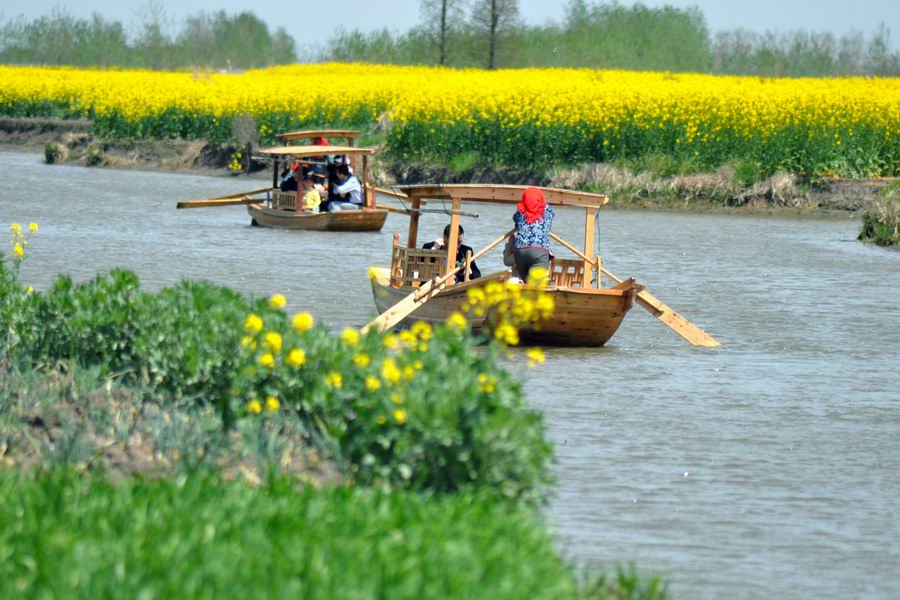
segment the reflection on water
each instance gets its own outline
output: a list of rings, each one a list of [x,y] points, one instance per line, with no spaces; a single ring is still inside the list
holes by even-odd
[[[557,491],[548,511],[565,555],[580,564],[607,568],[620,561],[634,561],[640,569],[665,573],[679,598],[734,598],[894,598],[900,590],[900,372],[900,254],[854,243],[858,222],[608,211],[601,216],[602,252],[606,267],[620,276],[636,276],[649,290],[722,341],[722,349],[698,351],[636,307],[606,349],[549,351],[545,367],[523,372],[531,404],[545,413],[549,432],[557,444]],[[175,211],[175,202],[258,187],[245,180],[42,165],[37,155],[1,154],[0,223],[38,221],[42,229],[23,268],[23,279],[42,290],[62,271],[80,281],[117,266],[136,271],[146,288],[156,289],[184,278],[203,278],[257,296],[285,292],[292,310],[307,309],[337,327],[364,324],[374,313],[366,267],[388,262],[392,232],[405,230],[405,218],[392,214],[382,232],[349,234],[252,229],[244,207]],[[464,219],[467,243],[477,248],[510,227],[511,208],[477,205],[480,217]],[[580,246],[581,212],[561,209],[554,230]],[[447,217],[423,215],[419,242],[439,236]],[[480,262],[483,272],[502,266],[499,251]]]

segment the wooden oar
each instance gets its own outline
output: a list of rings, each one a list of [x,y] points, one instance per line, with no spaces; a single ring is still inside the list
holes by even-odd
[[[273,188],[268,187],[249,191],[234,193],[202,200],[189,200],[178,202],[176,208],[180,209],[187,208],[196,208],[226,206],[245,204],[249,204],[259,202],[259,200],[253,200],[244,197],[267,191]]]
[[[653,295],[646,291],[640,291],[636,297],[638,303],[655,317],[693,345],[708,347],[718,347],[720,343]],[[582,253],[551,231],[550,236],[565,247],[587,261],[592,262]],[[620,279],[601,266],[601,271],[616,283],[623,283]]]
[[[375,327],[382,331],[393,327],[447,286],[453,279],[462,267],[456,267],[444,276],[433,278],[421,286],[363,327],[360,331],[364,334],[368,332],[370,328]],[[505,240],[515,230],[510,230],[474,254],[469,262],[473,262]]]
[[[374,187],[375,191],[381,194],[396,197],[402,199],[407,199],[408,197],[407,195],[401,192],[379,187]]]

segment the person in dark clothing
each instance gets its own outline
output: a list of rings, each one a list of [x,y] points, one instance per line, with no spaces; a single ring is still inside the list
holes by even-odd
[[[467,254],[470,253],[474,254],[473,249],[469,246],[463,244],[464,234],[463,228],[460,224],[458,232],[458,238],[456,258],[456,266],[464,267]],[[445,249],[449,246],[450,227],[449,223],[444,229],[442,237],[423,245],[423,249]],[[475,279],[481,277],[480,271],[474,260],[471,264],[469,279]],[[457,274],[455,279],[457,283],[464,281],[464,275],[461,269]]]

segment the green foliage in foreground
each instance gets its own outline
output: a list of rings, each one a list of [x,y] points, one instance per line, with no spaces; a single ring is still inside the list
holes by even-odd
[[[863,223],[858,239],[874,243],[880,246],[895,246],[900,247],[900,193],[900,183],[895,183],[883,191],[863,212]]]
[[[376,331],[350,344],[319,325],[296,332],[282,311],[270,308],[265,300],[248,301],[228,288],[187,281],[153,294],[141,291],[135,274],[119,270],[80,284],[63,275],[44,293],[27,293],[0,257],[0,352],[14,362],[51,367],[73,361],[128,382],[153,387],[175,401],[189,400],[217,407],[226,427],[238,420],[265,421],[269,396],[298,417],[310,442],[339,465],[345,475],[361,483],[448,492],[470,487],[488,489],[512,499],[540,499],[549,478],[550,447],[543,437],[542,416],[526,407],[521,387],[508,372],[497,366],[495,350],[477,351],[469,334],[437,328],[432,344],[421,340],[412,350],[391,348],[386,337]],[[256,348],[240,350],[245,318],[252,310],[265,324]],[[270,368],[261,363],[267,333],[278,333],[281,343]],[[303,364],[293,364],[287,359],[293,349],[304,351]],[[370,378],[378,379],[380,388],[372,389]],[[254,401],[263,407],[254,412]]]
[[[320,489],[274,480],[255,488],[206,476],[191,476],[178,481],[129,479],[117,484],[67,471],[43,472],[32,478],[0,470],[0,574],[0,597],[161,598],[414,598],[567,598],[664,599],[667,595],[659,579],[644,581],[624,570],[615,581],[600,580],[581,590],[569,567],[556,555],[547,528],[530,509],[518,507],[481,495],[430,496],[406,492],[384,492],[341,487]]]
[[[189,477],[177,483],[166,480],[131,480],[117,485],[64,472],[42,473],[33,480],[6,472],[0,478],[0,584],[0,596],[111,598],[288,598],[575,598],[577,586],[567,566],[555,555],[549,534],[530,511],[470,495],[434,497],[348,488],[318,490],[275,481],[255,489],[239,483],[224,483],[208,477]]]

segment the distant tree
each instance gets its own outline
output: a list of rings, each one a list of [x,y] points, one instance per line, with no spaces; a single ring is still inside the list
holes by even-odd
[[[161,69],[170,66],[169,55],[171,51],[172,45],[168,32],[170,25],[163,4],[158,0],[148,0],[136,10],[138,20],[135,47],[142,59],[143,65],[153,69]]]
[[[489,69],[496,69],[498,43],[501,37],[515,29],[519,22],[519,11],[518,0],[476,0],[473,6],[470,21],[471,27],[475,33],[484,39],[487,45],[488,53],[487,65]]]
[[[448,63],[451,34],[458,30],[463,21],[463,9],[461,0],[422,0],[421,7],[421,13],[424,31],[433,42],[437,49],[438,58],[437,63],[442,66]]]

